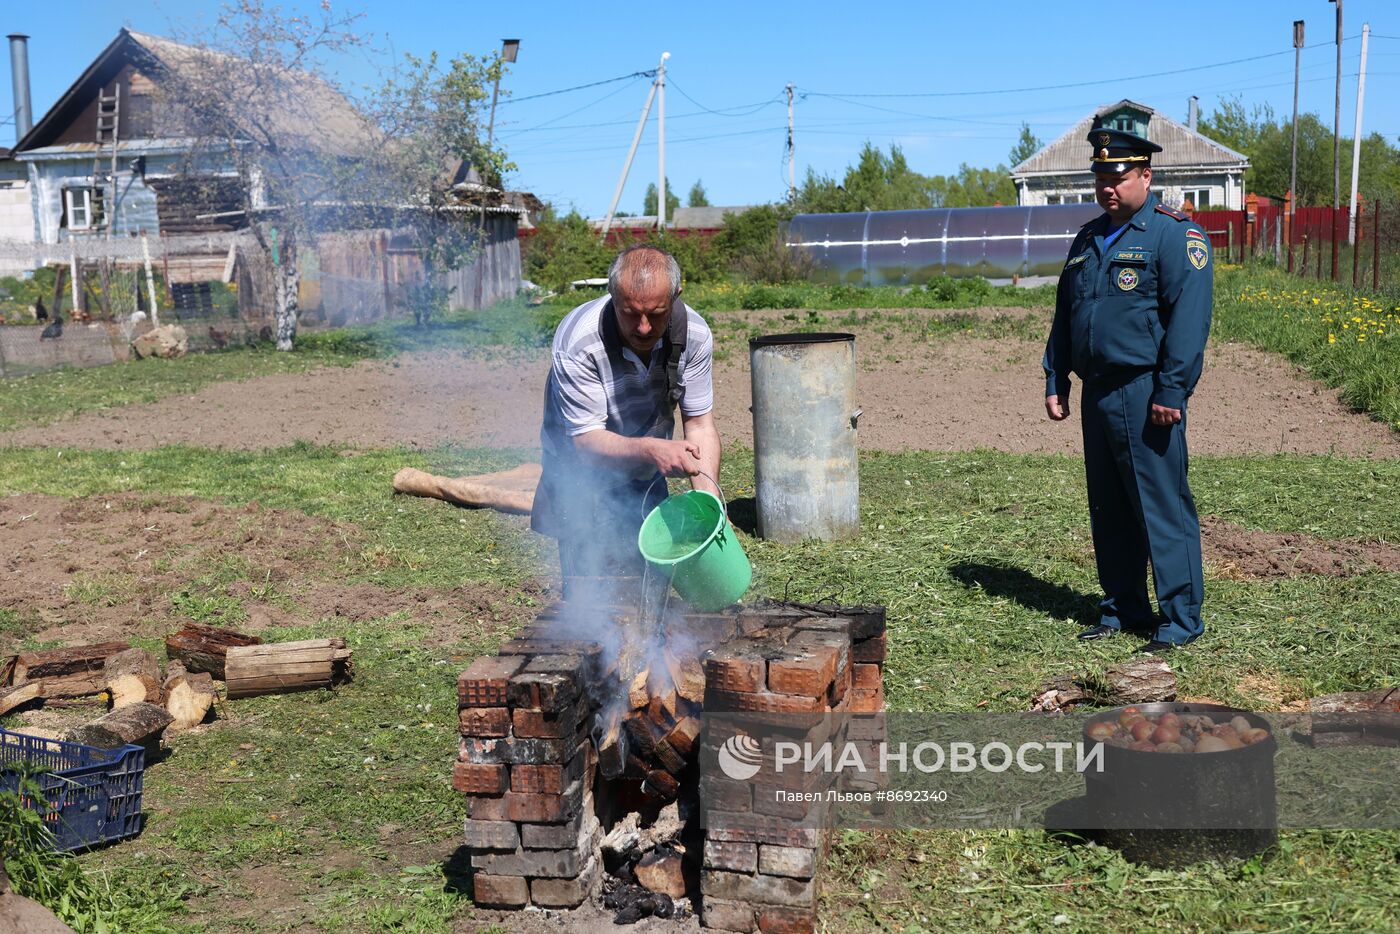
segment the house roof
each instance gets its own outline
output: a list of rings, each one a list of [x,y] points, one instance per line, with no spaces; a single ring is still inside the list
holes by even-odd
[[[226,96],[235,96],[246,86],[248,98],[262,104],[250,110],[284,146],[299,146],[333,154],[347,154],[371,139],[372,128],[345,97],[320,78],[301,71],[288,71],[283,74],[255,70],[247,63],[226,54],[123,28],[117,35],[15,147],[17,152],[46,146],[80,113],[98,89],[106,85],[126,64],[164,69],[178,78],[198,84],[214,78]],[[273,100],[258,92],[270,86],[278,92]]]
[[[1098,115],[1110,113],[1123,107],[1131,107],[1148,115],[1147,138],[1163,147],[1163,151],[1152,156],[1153,169],[1169,169],[1179,167],[1209,167],[1214,166],[1244,169],[1248,164],[1247,157],[1186,127],[1144,104],[1128,99],[1124,99],[1102,107],[1078,121],[1062,135],[1026,160],[1010,169],[1012,178],[1045,174],[1089,174],[1088,164],[1087,135]]]

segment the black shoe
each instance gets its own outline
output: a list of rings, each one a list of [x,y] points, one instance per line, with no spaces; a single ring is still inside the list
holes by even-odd
[[[1110,637],[1118,634],[1119,630],[1104,624],[1099,624],[1095,626],[1079,633],[1077,637],[1077,641],[1093,641]]]
[[[1138,651],[1143,654],[1149,654],[1164,655],[1180,646],[1176,644],[1155,639],[1152,639],[1141,647]]]

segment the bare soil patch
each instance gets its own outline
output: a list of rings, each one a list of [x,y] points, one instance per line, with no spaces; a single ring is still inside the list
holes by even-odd
[[[192,498],[124,493],[74,499],[34,494],[0,497],[0,553],[7,556],[0,568],[0,610],[9,610],[23,622],[23,632],[0,630],[0,655],[12,652],[23,636],[69,644],[165,634],[190,617],[185,602],[193,596],[216,608],[227,605],[229,621],[248,631],[299,625],[333,616],[359,621],[401,615],[402,624],[427,623],[432,644],[453,645],[469,629],[489,620],[492,627],[522,623],[529,612],[510,603],[511,591],[479,583],[450,588],[393,591],[370,584],[337,582],[331,575],[360,550],[362,538],[357,527],[257,504],[231,505]]]
[[[1252,580],[1293,577],[1304,574],[1344,577],[1376,570],[1388,572],[1400,571],[1400,546],[1385,542],[1324,539],[1302,533],[1278,533],[1249,530],[1219,518],[1207,516],[1201,518],[1203,558],[1218,577],[1237,580]]]
[[[211,386],[191,395],[93,413],[51,425],[0,434],[0,444],[106,448],[147,448],[176,443],[252,451],[305,441],[354,449],[398,445],[426,448],[447,444],[537,449],[547,352],[541,351],[492,356],[444,351]],[[857,325],[857,399],[864,412],[858,441],[862,449],[956,451],[989,448],[1018,453],[1078,453],[1082,445],[1077,423],[1051,424],[1044,415],[1041,341],[960,336],[924,343],[865,324]],[[1212,343],[1207,352],[1206,371],[1191,404],[1189,437],[1193,452],[1215,454],[1306,453],[1374,457],[1400,457],[1400,434],[1341,405],[1336,391],[1306,377],[1281,358],[1241,345]],[[752,445],[751,392],[747,355],[741,351],[716,363],[716,417],[723,439]],[[757,312],[753,318],[778,331],[785,322]]]

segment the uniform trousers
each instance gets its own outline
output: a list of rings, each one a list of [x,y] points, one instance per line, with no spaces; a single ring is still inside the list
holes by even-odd
[[[1186,409],[1182,409],[1182,421],[1170,426],[1154,426],[1149,419],[1154,380],[1151,370],[1085,382],[1081,404],[1086,480],[1098,576],[1104,593],[1100,623],[1116,629],[1134,629],[1163,642],[1185,644],[1202,633],[1201,604],[1204,591],[1199,520],[1187,480]],[[1153,617],[1146,590],[1146,566],[1150,560],[1160,617]]]

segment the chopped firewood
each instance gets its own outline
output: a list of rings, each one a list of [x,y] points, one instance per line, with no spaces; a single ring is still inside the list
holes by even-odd
[[[70,646],[66,648],[48,648],[30,653],[20,653],[14,663],[14,682],[18,685],[28,681],[41,681],[56,682],[62,679],[70,679],[74,686],[86,682],[97,681],[97,689],[87,693],[98,693],[102,688],[102,666],[110,656],[133,646],[129,643],[98,643],[91,646]],[[75,695],[49,695],[54,697]]]
[[[1400,687],[1365,692],[1346,692],[1313,698],[1309,702],[1309,715],[1303,721],[1302,737],[1311,745],[1316,747],[1354,745],[1400,746]]]
[[[676,699],[675,691],[662,694],[654,694],[648,704],[645,713],[646,718],[664,731],[669,730],[676,722]]]
[[[658,738],[654,726],[646,716],[634,716],[626,719],[623,725],[627,735],[629,752],[644,760],[649,760],[654,757],[656,742]]]
[[[1149,656],[1111,666],[1099,677],[1062,675],[1044,682],[1033,701],[1032,710],[1052,711],[1067,709],[1085,701],[1107,706],[1173,701],[1177,695],[1176,678],[1165,659]]]
[[[168,655],[171,659],[180,661],[189,672],[207,672],[220,681],[225,678],[225,658],[229,648],[259,645],[263,640],[259,637],[245,634],[233,630],[187,622],[179,631],[168,636],[165,641]]]
[[[649,852],[639,860],[634,869],[638,883],[650,891],[665,894],[673,898],[683,898],[686,893],[686,884],[682,869],[682,857],[675,851],[658,847]]]
[[[674,775],[678,775],[684,770],[686,763],[685,759],[663,738],[655,744],[655,758],[665,769]]]
[[[217,696],[217,689],[211,675],[206,672],[190,674],[177,662],[172,662],[164,686],[167,710],[174,719],[169,728],[174,731],[187,729],[204,722]]]
[[[647,685],[649,674],[648,670],[644,669],[631,678],[628,691],[629,705],[631,709],[636,710],[644,708],[648,705],[650,698]]]
[[[626,765],[626,742],[622,732],[620,719],[615,715],[607,718],[596,740],[599,772],[607,779],[612,780],[622,775]]]
[[[643,792],[652,795],[665,801],[675,800],[679,793],[679,783],[678,779],[665,770],[656,769],[648,772],[642,787]]]
[[[70,732],[68,740],[104,749],[111,749],[130,744],[143,746],[147,752],[148,760],[159,752],[161,736],[173,718],[164,708],[151,704],[142,702],[114,710],[101,717]]]
[[[343,638],[305,640],[296,642],[229,647],[226,652],[225,669],[227,696],[231,699],[273,693],[285,693],[326,688],[349,678],[351,653]]]
[[[3,715],[29,702],[43,697],[44,682],[32,681],[25,684],[9,688],[0,688],[0,715]]]
[[[680,697],[697,704],[703,703],[705,680],[704,671],[698,656],[679,657],[668,650],[663,649],[663,654],[676,694]]]
[[[1317,714],[1363,712],[1400,713],[1400,687],[1363,692],[1345,692],[1312,698],[1309,702],[1309,712]]]
[[[684,758],[690,758],[702,726],[701,721],[695,717],[684,717],[664,738],[667,745]]]
[[[117,709],[134,703],[145,702],[160,704],[163,696],[160,666],[154,655],[144,649],[132,648],[107,657],[104,667],[105,686],[111,697],[112,708]]]

